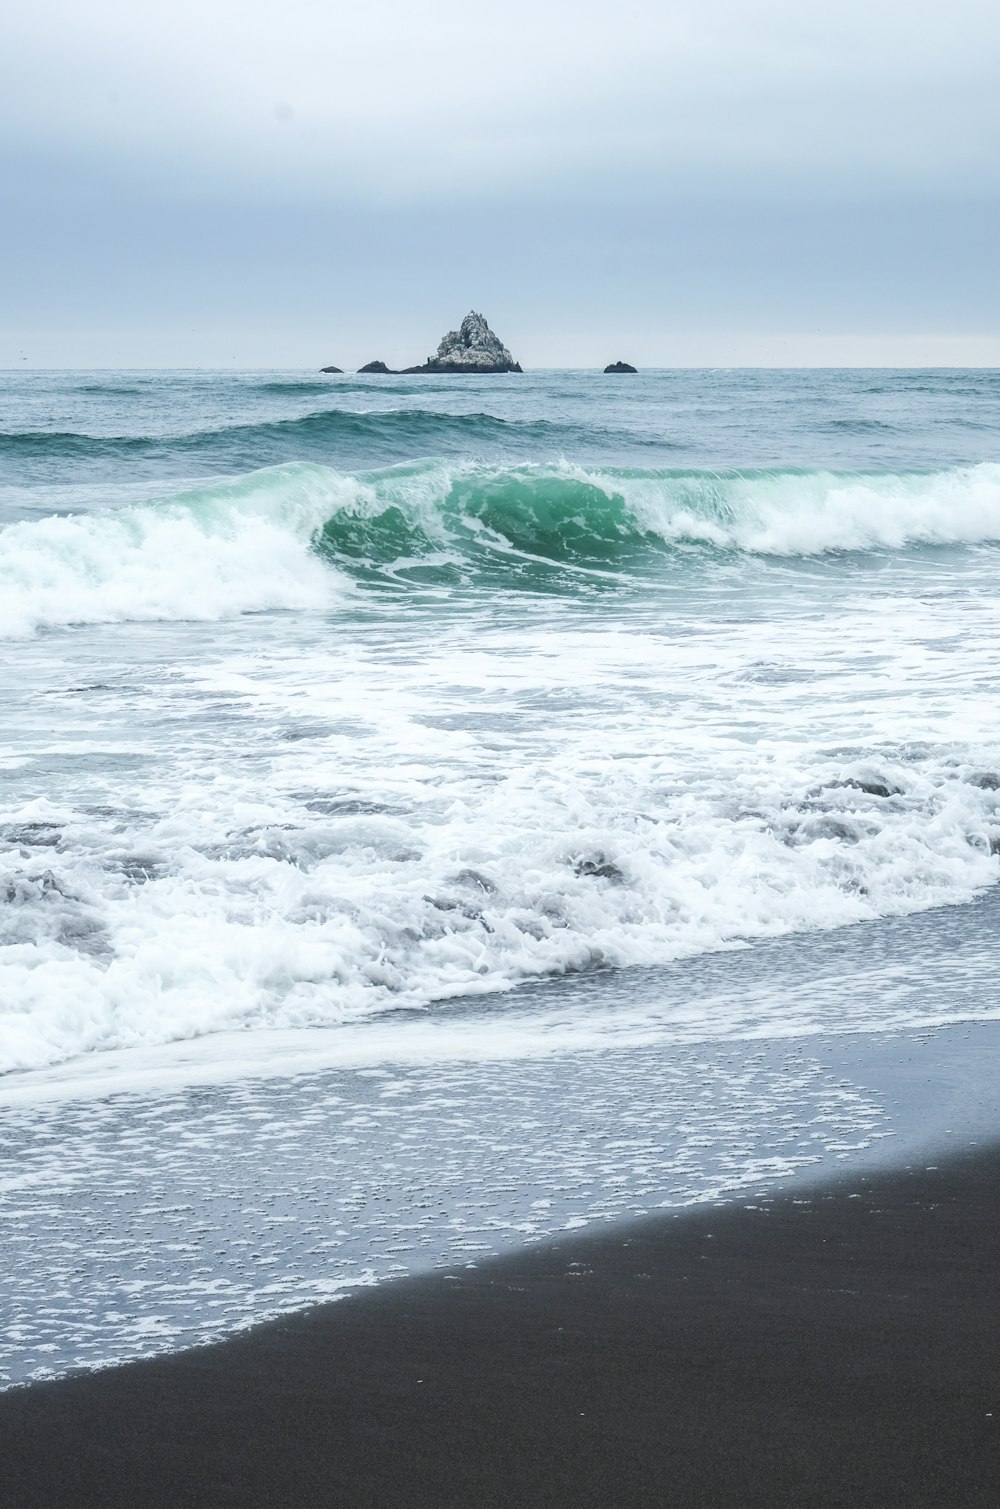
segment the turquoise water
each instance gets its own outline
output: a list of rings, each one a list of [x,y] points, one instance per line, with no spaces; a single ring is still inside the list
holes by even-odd
[[[492,379],[360,378],[294,373],[23,373],[0,376],[0,650],[5,718],[0,756],[0,1260],[5,1385],[193,1343],[408,1269],[462,1261],[571,1227],[758,1188],[866,1156],[898,1131],[888,1094],[862,1072],[937,1028],[984,1032],[1000,1012],[993,944],[1000,851],[1000,433],[994,372],[794,372],[533,373]]]

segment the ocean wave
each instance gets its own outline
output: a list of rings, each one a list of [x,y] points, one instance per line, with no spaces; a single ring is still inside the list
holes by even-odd
[[[331,408],[289,418],[194,429],[181,434],[129,434],[107,435],[69,431],[32,430],[0,432],[0,454],[35,463],[70,460],[77,464],[135,461],[145,457],[189,463],[199,460],[212,464],[228,459],[241,469],[289,460],[334,461],[345,449],[376,462],[397,460],[401,454],[422,455],[450,454],[479,455],[500,449],[525,454],[540,446],[557,455],[559,450],[606,439],[606,433],[548,420],[508,420],[483,412],[453,414],[404,406],[387,410]]]
[[[900,431],[900,425],[876,418],[852,416],[849,417],[835,417],[824,422],[818,427],[824,430],[835,432],[843,431],[849,434],[886,433],[894,433]]]
[[[329,377],[325,380],[309,379],[279,379],[262,382],[254,385],[253,391],[266,394],[309,396],[328,395],[331,389]],[[338,391],[342,391],[342,384],[335,384]]]
[[[132,384],[112,381],[110,382],[92,382],[81,384],[76,388],[76,392],[94,396],[107,396],[117,398],[123,396],[137,396],[145,392],[150,384]]]
[[[661,570],[692,572],[721,555],[749,558],[784,558],[1000,542],[1000,465],[988,464],[931,474],[856,475],[781,472],[721,473],[591,469],[572,464],[504,466],[436,459],[352,475],[304,462],[268,469],[161,502],[14,523],[0,530],[0,635],[21,635],[46,626],[134,619],[212,619],[275,608],[304,609],[331,606],[348,583],[469,585],[570,590],[583,579],[613,584],[654,579]]]
[[[589,468],[572,464],[499,466],[441,461],[402,466],[366,475],[351,502],[331,511],[317,538],[317,549],[333,562],[404,571],[446,552],[456,573],[527,578],[535,568],[551,581],[551,567],[646,575],[665,565],[694,570],[698,560],[724,553],[747,556],[808,557],[834,553],[885,551],[925,545],[963,545],[1000,541],[1000,466],[989,464],[937,473],[840,475],[824,472],[693,472]]]

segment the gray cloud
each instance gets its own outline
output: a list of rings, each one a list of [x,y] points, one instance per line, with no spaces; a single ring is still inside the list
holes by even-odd
[[[913,181],[996,173],[998,130],[994,76],[1000,21],[995,7],[969,0],[944,9],[915,0],[849,1],[809,7],[787,1],[680,0],[618,7],[586,0],[516,0],[471,7],[466,0],[372,0],[364,7],[333,7],[310,0],[178,0],[164,9],[93,0],[86,7],[45,0],[15,16],[0,111],[9,130],[18,127],[37,142],[219,184],[281,186],[307,198],[341,194],[370,198],[462,192],[558,181],[559,175],[647,170],[884,175],[901,173]]]
[[[23,313],[0,334],[0,362],[24,339],[43,351],[148,350],[150,360],[218,360],[253,313],[263,362],[302,353],[326,310],[359,360],[370,355],[372,320],[413,317],[424,328],[417,355],[468,302],[488,305],[491,316],[529,310],[540,349],[527,360],[584,360],[572,325],[635,327],[640,359],[699,358],[724,361],[726,333],[735,359],[830,351],[957,351],[981,361],[999,324],[989,268],[1000,145],[993,76],[1000,15],[980,0],[961,0],[947,12],[925,0],[848,1],[808,8],[788,0],[695,0],[613,7],[588,0],[519,0],[470,7],[466,0],[373,0],[363,9],[305,0],[178,0],[167,10],[94,0],[85,8],[44,0],[11,18],[0,73],[0,121],[12,232],[1,255]]]

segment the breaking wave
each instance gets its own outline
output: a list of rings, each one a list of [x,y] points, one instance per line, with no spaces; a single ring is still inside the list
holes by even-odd
[[[573,465],[504,467],[425,463],[368,475],[350,506],[333,511],[321,530],[319,549],[331,559],[356,558],[379,564],[451,550],[458,560],[509,568],[516,554],[555,566],[643,570],[704,551],[783,557],[1000,541],[1000,465],[983,465],[932,474],[849,475],[785,472],[685,472],[587,468]]]
[[[359,583],[561,591],[600,581],[613,586],[695,572],[724,555],[754,570],[763,560],[926,547],[985,545],[1000,542],[1000,465],[986,464],[933,473],[840,475],[826,472],[689,472],[587,468],[572,464],[501,466],[466,461],[428,460],[354,474],[304,462],[269,468],[159,502],[18,522],[0,529],[0,634],[9,637],[76,623],[163,619],[212,620],[257,610],[327,608]]]

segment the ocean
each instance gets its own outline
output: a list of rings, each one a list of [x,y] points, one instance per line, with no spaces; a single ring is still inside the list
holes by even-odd
[[[995,958],[1000,840],[1000,372],[763,370],[405,378],[268,372],[0,373],[0,631],[5,719],[0,756],[0,1294],[3,1386],[190,1345],[405,1271],[464,1262],[579,1226],[753,1192],[878,1155],[902,1130],[879,1075],[898,1047],[1000,1018]]]

